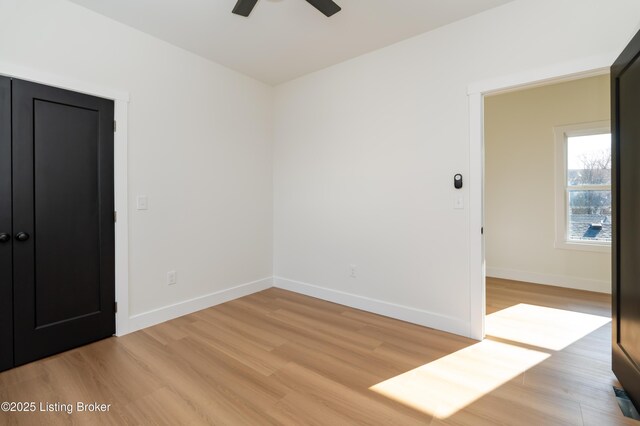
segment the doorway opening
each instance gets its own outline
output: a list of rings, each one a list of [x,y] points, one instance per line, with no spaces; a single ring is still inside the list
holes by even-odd
[[[486,290],[486,278],[484,220],[484,102],[486,96],[542,85],[608,74],[615,55],[603,55],[554,65],[473,83],[468,86],[470,127],[469,150],[469,210],[470,216],[469,253],[470,261],[469,268],[470,284],[469,288],[470,312],[470,323],[469,336],[480,341],[485,338]]]
[[[611,244],[612,230],[610,96],[609,73],[600,72],[592,75],[563,79],[484,94],[483,101],[484,182],[483,199],[484,254],[486,277],[486,338],[546,353],[549,358],[522,373],[522,380],[533,388],[542,384],[572,390],[569,395],[557,395],[585,405],[600,416],[610,409],[613,416],[619,416],[612,384],[617,382],[607,361],[611,346]],[[587,395],[596,395],[603,402],[602,407],[590,407]],[[597,375],[587,372],[595,365],[599,365]],[[565,364],[564,370],[553,372],[559,363]]]

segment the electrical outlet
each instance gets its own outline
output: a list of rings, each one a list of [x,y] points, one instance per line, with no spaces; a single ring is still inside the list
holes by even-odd
[[[148,208],[148,197],[144,195],[139,195],[136,200],[136,206],[137,210],[147,210]]]
[[[356,278],[357,276],[357,269],[356,265],[352,265],[354,264],[350,265],[350,277],[352,278]]]
[[[167,284],[170,285],[175,285],[177,282],[177,275],[176,271],[169,271],[167,274]]]

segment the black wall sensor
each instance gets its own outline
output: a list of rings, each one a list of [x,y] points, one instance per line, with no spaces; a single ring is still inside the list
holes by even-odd
[[[458,189],[462,188],[463,184],[462,174],[456,174],[454,177],[454,186],[457,190]]]

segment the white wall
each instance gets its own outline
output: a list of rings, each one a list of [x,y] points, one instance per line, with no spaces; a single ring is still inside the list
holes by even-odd
[[[485,226],[487,276],[604,292],[611,292],[611,253],[558,248],[554,247],[556,218],[556,153],[556,144],[553,128],[559,126],[610,120],[609,75],[603,75],[485,97]]]
[[[272,276],[272,116],[273,88],[63,0],[0,0],[0,63],[10,63],[93,84],[129,92],[129,207],[130,315],[136,315]],[[149,211],[135,211],[135,198],[139,193],[149,196]],[[174,269],[178,271],[178,284],[169,288],[166,282],[166,272]],[[156,313],[155,320],[164,318]]]
[[[276,89],[275,118],[272,114],[272,88],[62,0],[0,0],[0,61],[130,92],[129,127],[130,275],[131,314],[136,315],[271,276],[273,259],[279,285],[458,333],[469,334],[469,210],[453,210],[453,196],[462,193],[467,201],[468,184],[461,192],[452,189],[452,177],[457,171],[467,175],[469,168],[469,125],[467,90],[469,83],[579,58],[619,52],[640,25],[640,2],[633,0],[521,0],[285,84]],[[136,194],[149,195],[150,211],[140,212],[133,209]],[[178,286],[167,287],[164,276],[169,269],[178,270]],[[357,278],[349,277],[349,264],[357,264]],[[275,154],[272,150],[272,130],[276,137]]]
[[[277,285],[466,335],[470,335],[469,212],[452,208],[455,194],[462,194],[468,202],[468,185],[460,191],[453,190],[453,175],[459,172],[469,177],[469,120],[467,87],[471,83],[598,55],[616,56],[640,26],[640,2],[633,0],[520,0],[276,87],[275,134],[275,250],[274,265]],[[349,277],[349,264],[357,264],[357,278]]]

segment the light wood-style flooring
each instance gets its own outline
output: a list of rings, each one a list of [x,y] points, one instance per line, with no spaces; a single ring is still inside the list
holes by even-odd
[[[490,336],[483,343],[277,289],[271,289],[118,338],[112,338],[0,373],[0,401],[65,403],[92,402],[112,404],[108,413],[0,413],[0,425],[112,424],[123,425],[187,424],[252,425],[498,425],[639,425],[621,415],[610,386],[618,384],[610,370],[610,302],[606,295],[492,279],[487,284],[487,314],[505,315],[491,322],[500,336]],[[509,335],[524,317],[528,324],[540,321],[539,326]],[[441,398],[447,409],[433,404]],[[540,306],[555,309],[538,311]]]

